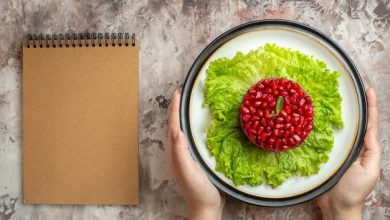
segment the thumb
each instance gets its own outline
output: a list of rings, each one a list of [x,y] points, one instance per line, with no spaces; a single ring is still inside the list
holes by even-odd
[[[362,166],[367,168],[371,170],[379,169],[380,163],[380,156],[381,152],[380,145],[377,139],[378,137],[378,112],[376,102],[376,96],[374,91],[371,87],[367,90],[368,112],[368,122],[367,131],[364,139],[364,143],[362,151],[363,151],[359,159],[361,160]]]

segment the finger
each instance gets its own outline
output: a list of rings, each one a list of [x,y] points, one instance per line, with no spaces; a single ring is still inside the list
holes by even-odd
[[[377,138],[378,128],[378,113],[376,95],[374,89],[370,88],[367,91],[368,110],[368,124],[367,131],[372,132]]]
[[[363,152],[360,158],[362,165],[367,168],[371,170],[375,170],[379,169],[380,163],[380,156],[381,152],[380,145],[377,139],[378,135],[378,112],[376,102],[376,96],[374,91],[371,87],[367,90],[368,112],[368,122],[367,131],[365,135],[363,148]]]
[[[178,131],[179,131],[179,121],[178,117],[179,113],[179,107],[180,95],[176,90],[172,96],[168,114],[168,130],[167,135],[168,145],[166,149],[166,160],[169,167],[174,176],[175,172],[173,162],[172,150],[172,146],[176,140]]]
[[[190,154],[187,143],[186,138],[183,132],[179,131],[177,136],[174,141],[172,147],[172,152],[173,164],[176,174],[176,178],[180,178],[183,181],[190,181],[192,177],[192,171],[194,171],[194,167],[195,163]]]
[[[180,126],[179,112],[180,104],[180,95],[178,91],[175,91],[172,97],[172,98],[169,110],[168,121],[168,132],[171,132],[172,135],[176,136],[178,133]]]

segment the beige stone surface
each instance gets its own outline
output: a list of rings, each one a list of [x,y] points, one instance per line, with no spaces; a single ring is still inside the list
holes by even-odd
[[[224,1],[192,0],[128,0],[115,0],[111,1],[99,0],[82,1],[38,0],[2,0],[0,4],[0,219],[182,219],[186,217],[184,200],[179,195],[175,182],[168,172],[164,162],[164,150],[166,146],[167,109],[171,94],[175,89],[180,88],[191,65],[202,49],[216,37],[225,31],[239,24],[256,19],[271,18],[284,18],[306,23],[320,30],[338,42],[353,59],[361,73],[366,85],[374,87],[378,94],[380,117],[380,139],[383,149],[380,180],[377,186],[367,199],[364,211],[364,219],[390,219],[390,152],[389,148],[390,110],[390,66],[390,0],[384,0],[254,0],[228,0]],[[113,206],[39,206],[23,205],[21,191],[22,182],[21,175],[22,154],[21,99],[22,90],[21,47],[23,37],[28,33],[42,33],[46,34],[70,32],[125,32],[136,32],[141,43],[140,54],[140,132],[141,205],[135,207]],[[271,209],[251,206],[229,198],[224,213],[224,219],[312,219],[318,217],[318,212],[312,202],[290,207]]]

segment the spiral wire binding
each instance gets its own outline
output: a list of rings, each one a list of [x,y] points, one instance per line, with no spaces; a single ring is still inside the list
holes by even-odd
[[[104,35],[101,33],[67,33],[63,34],[45,34],[47,35],[39,34],[27,34],[26,44],[27,48],[40,48],[73,47],[106,47],[110,46],[114,47],[117,46],[122,47],[135,46],[135,33],[130,34],[128,33],[111,33],[111,37],[109,33],[104,33]]]

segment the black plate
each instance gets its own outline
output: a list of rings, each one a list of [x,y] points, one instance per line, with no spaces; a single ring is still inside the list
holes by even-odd
[[[335,42],[324,34],[307,25],[293,21],[283,20],[259,20],[240,25],[229,30],[218,37],[205,48],[197,58],[189,71],[185,81],[182,93],[180,110],[181,124],[182,129],[188,138],[191,153],[194,159],[200,162],[212,183],[221,191],[232,197],[247,203],[260,206],[273,207],[287,206],[301,203],[315,198],[332,188],[339,180],[358,155],[362,146],[367,124],[367,104],[364,86],[358,71],[352,61],[342,48]],[[205,163],[199,153],[194,141],[190,126],[189,113],[189,102],[195,79],[203,65],[212,54],[221,46],[228,41],[243,33],[256,29],[262,28],[267,26],[274,26],[287,27],[308,32],[323,40],[339,53],[345,61],[351,71],[350,75],[355,86],[357,95],[359,100],[358,104],[360,109],[357,135],[351,151],[348,157],[343,164],[335,174],[321,185],[316,188],[305,193],[296,196],[285,198],[267,198],[254,196],[240,191],[233,187],[227,184],[216,175]]]

